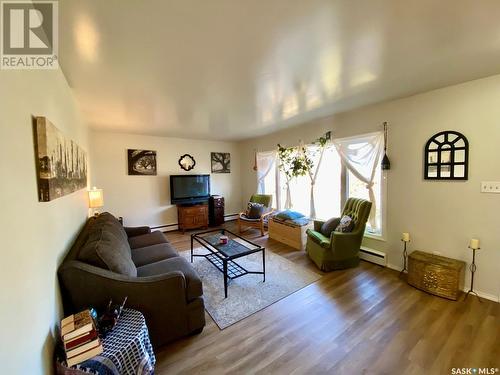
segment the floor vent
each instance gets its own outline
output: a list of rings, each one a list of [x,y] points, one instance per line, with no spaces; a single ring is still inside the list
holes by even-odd
[[[363,260],[379,265],[386,267],[387,265],[387,261],[386,254],[383,252],[370,248],[362,246],[360,249],[359,257]]]

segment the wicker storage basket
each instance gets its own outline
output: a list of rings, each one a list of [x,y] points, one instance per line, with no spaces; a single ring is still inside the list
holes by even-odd
[[[414,251],[408,257],[408,284],[432,294],[454,300],[458,300],[464,280],[465,262],[449,258],[420,251]]]

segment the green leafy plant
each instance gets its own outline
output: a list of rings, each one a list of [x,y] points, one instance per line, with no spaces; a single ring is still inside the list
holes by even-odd
[[[310,172],[314,165],[313,161],[308,155],[304,146],[294,147],[284,147],[278,143],[278,154],[280,162],[278,167],[285,175],[288,182],[293,178],[306,175]]]

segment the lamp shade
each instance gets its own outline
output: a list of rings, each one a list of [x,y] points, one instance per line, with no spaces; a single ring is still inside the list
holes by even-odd
[[[402,234],[402,241],[407,242],[411,241],[410,240],[410,233],[405,232],[403,233]]]
[[[104,203],[103,196],[103,191],[102,189],[98,189],[94,186],[92,189],[88,191],[89,203],[89,207],[92,208],[96,208],[103,207]]]

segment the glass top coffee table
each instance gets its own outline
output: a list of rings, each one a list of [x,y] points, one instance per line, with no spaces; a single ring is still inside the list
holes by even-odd
[[[265,248],[260,246],[245,239],[228,230],[222,229],[217,229],[194,234],[191,235],[191,264],[194,257],[204,257],[218,269],[223,274],[224,280],[224,288],[225,298],[227,298],[228,286],[229,281],[248,274],[262,274],[265,283]],[[235,259],[259,252],[262,252],[262,271],[249,271],[234,261]],[[210,252],[206,254],[194,254],[194,241],[198,242],[203,248]],[[221,236],[227,236],[228,240],[226,244],[221,243]]]

